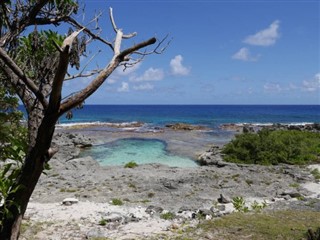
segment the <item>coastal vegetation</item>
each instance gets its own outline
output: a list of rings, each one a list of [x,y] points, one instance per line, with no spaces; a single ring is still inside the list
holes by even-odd
[[[129,161],[131,162],[126,163],[124,167],[127,168],[134,168],[138,166],[139,165],[135,162],[133,161]]]
[[[122,200],[117,198],[113,198],[111,201],[111,204],[116,206],[120,206],[123,205],[123,201]]]
[[[0,161],[4,161],[7,159],[13,159],[19,161],[21,161],[24,156],[24,153],[26,149],[26,129],[21,123],[22,118],[23,116],[22,112],[17,110],[18,104],[18,99],[10,88],[6,87],[3,82],[0,82],[0,137]]]
[[[293,130],[273,130],[263,129],[257,133],[245,132],[236,136],[230,143],[226,144],[222,151],[224,155],[224,160],[228,162],[244,163],[249,164],[276,165],[281,163],[290,164],[296,164],[298,165],[316,163],[320,161],[320,132],[312,132]]]
[[[311,173],[317,181],[318,180],[320,179],[320,171],[317,169],[313,169],[311,172]]]

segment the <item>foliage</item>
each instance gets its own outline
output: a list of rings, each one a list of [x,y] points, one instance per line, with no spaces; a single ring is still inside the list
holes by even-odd
[[[12,93],[9,88],[5,87],[1,81],[0,84],[0,162],[9,159],[7,158],[21,161],[24,156],[26,148],[26,129],[21,125],[21,121],[23,114],[19,111],[17,111],[18,104],[18,100]]]
[[[113,198],[111,201],[111,203],[112,205],[119,206],[123,205],[123,203],[121,199]]]
[[[107,224],[107,220],[103,218],[99,221],[99,223],[98,224],[102,226],[105,226]]]
[[[311,230],[313,229],[308,229],[307,235],[307,239],[310,240],[319,240],[320,238],[320,227],[318,227],[316,231]]]
[[[10,163],[4,165],[0,172],[0,206],[2,206],[0,210],[1,216],[4,218],[0,220],[0,230],[2,224],[3,219],[8,218],[12,218],[13,217],[11,212],[9,210],[9,206],[17,204],[13,201],[9,200],[6,200],[10,193],[14,193],[19,189],[23,187],[20,185],[16,186],[14,183],[20,172],[20,170],[19,166],[12,164],[14,163]]]
[[[13,55],[20,66],[25,72],[29,78],[33,78],[39,81],[41,78],[41,81],[47,80],[53,77],[55,73],[57,66],[57,60],[59,56],[57,49],[54,44],[55,43],[61,47],[64,37],[55,32],[51,30],[37,32],[39,31],[35,30],[28,35],[20,38],[17,48],[11,53]],[[41,82],[36,82],[39,84]]]
[[[237,212],[241,212],[245,213],[249,212],[249,207],[246,206],[246,203],[243,197],[239,196],[232,198],[233,207],[236,209]],[[254,201],[250,206],[253,211],[258,212],[259,212],[266,207],[267,207],[267,205],[266,201],[259,203],[255,200]]]
[[[256,212],[259,212],[266,207],[267,207],[267,205],[266,201],[263,202],[259,204],[256,200],[251,204],[251,209]]]
[[[160,216],[161,219],[167,220],[171,220],[175,218],[175,214],[171,212],[165,212],[167,213],[162,213]]]
[[[234,197],[232,201],[233,205],[236,210],[236,211],[241,212],[248,212],[249,210],[250,209],[246,206],[245,205],[245,201],[243,197]]]
[[[139,165],[135,162],[133,161],[129,161],[131,162],[126,163],[124,167],[127,168],[134,168],[138,166]]]
[[[17,111],[18,101],[16,97],[11,93],[10,89],[4,87],[3,83],[0,83],[0,207],[1,205],[0,214],[4,218],[12,218],[12,213],[8,210],[11,205],[15,204],[12,200],[6,201],[8,195],[17,191],[21,186],[13,185],[20,171],[20,165],[25,155],[26,145],[26,129],[21,125],[20,121],[22,118],[22,112]],[[8,159],[11,159],[11,162],[4,162]],[[4,220],[0,219],[0,223]]]
[[[320,171],[316,168],[312,170],[311,173],[317,181],[318,180],[320,179]]]
[[[236,136],[232,141],[225,146],[222,152],[225,154],[224,159],[225,161],[232,162],[252,164],[259,164],[266,165],[283,163],[292,164],[307,164],[319,161],[320,153],[320,133],[299,131],[295,130],[280,130],[272,131],[267,129],[263,129],[257,133],[244,133]]]

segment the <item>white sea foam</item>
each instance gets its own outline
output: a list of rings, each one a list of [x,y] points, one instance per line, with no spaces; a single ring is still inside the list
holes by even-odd
[[[131,122],[104,122],[96,121],[94,122],[81,122],[63,123],[57,124],[57,128],[59,129],[78,128],[87,128],[102,127],[113,131],[115,130],[119,131],[144,132],[152,132],[157,133],[155,132],[159,132],[162,130],[160,128],[156,128],[152,125],[145,123],[135,121]]]
[[[315,124],[312,122],[300,122],[284,123],[250,123],[246,122],[244,123],[235,123],[234,125],[242,127],[243,126],[271,126],[279,124],[279,125],[288,126],[305,126]]]
[[[57,127],[64,128],[78,126],[83,126],[81,125],[89,126],[96,125],[100,125],[104,124],[98,121],[96,122],[80,122],[64,123],[60,123],[56,125]]]

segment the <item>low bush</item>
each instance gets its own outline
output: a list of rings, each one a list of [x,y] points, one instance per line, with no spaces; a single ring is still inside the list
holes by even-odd
[[[162,219],[167,220],[171,220],[175,218],[175,214],[171,212],[167,212],[160,215],[161,220]]]
[[[119,206],[123,205],[123,203],[121,199],[114,198],[111,200],[111,204],[114,205]]]
[[[124,167],[127,168],[134,168],[138,166],[139,165],[135,162],[133,161],[129,161],[131,162],[126,163]]]
[[[280,163],[293,164],[309,164],[313,162],[320,162],[320,133],[299,131],[295,130],[273,130],[263,129],[257,133],[245,133],[237,135],[235,137],[230,143],[226,144],[222,151],[225,161],[250,164],[275,165]]]

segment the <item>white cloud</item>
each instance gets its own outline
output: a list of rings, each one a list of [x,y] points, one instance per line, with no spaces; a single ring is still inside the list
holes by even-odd
[[[147,81],[158,81],[163,79],[164,77],[164,73],[162,69],[153,68],[151,67],[145,71],[143,75],[139,76],[140,77],[132,76],[130,77],[130,81],[136,82]]]
[[[319,73],[315,75],[313,79],[309,80],[304,80],[302,84],[302,89],[305,91],[312,92],[316,92],[314,91],[320,90],[320,73]]]
[[[298,89],[298,86],[296,84],[292,83],[290,83],[288,89],[290,90],[294,90]]]
[[[189,74],[190,70],[190,69],[182,65],[183,57],[180,55],[178,55],[171,59],[170,63],[171,71],[173,75],[184,75],[184,76]]]
[[[232,56],[232,59],[240,60],[245,61],[257,61],[258,57],[256,56],[257,57],[252,56],[249,50],[250,49],[243,47],[245,48],[242,48]]]
[[[109,84],[113,84],[117,81],[113,78],[109,78],[105,81]]]
[[[116,90],[119,92],[129,92],[129,84],[126,82],[122,82],[121,87],[120,87]]]
[[[133,86],[133,89],[136,90],[141,91],[148,90],[152,90],[154,87],[152,84],[148,83],[144,84],[142,84],[137,86]]]
[[[270,46],[274,44],[279,37],[279,32],[278,32],[280,21],[276,20],[267,28],[260,31],[253,35],[249,35],[248,38],[247,36],[243,42],[251,45],[264,46]]]
[[[275,93],[280,93],[278,92],[282,91],[282,89],[280,85],[276,83],[267,83],[264,85],[264,89],[266,92]]]

